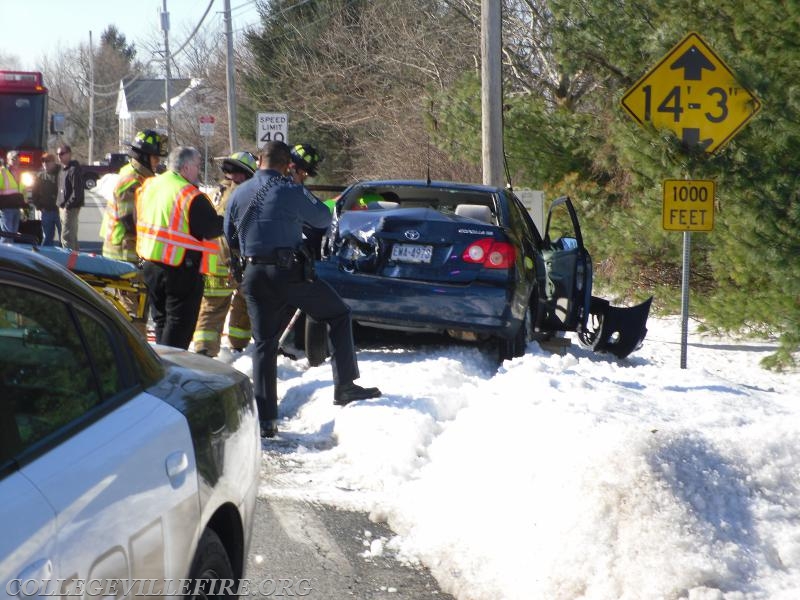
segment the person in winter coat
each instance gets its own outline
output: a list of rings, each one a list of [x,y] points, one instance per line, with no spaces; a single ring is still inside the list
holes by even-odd
[[[58,178],[58,190],[57,203],[60,213],[62,246],[76,251],[79,249],[78,238],[79,213],[84,204],[84,183],[82,171],[78,161],[72,159],[71,148],[68,144],[63,144],[58,147],[57,153],[61,166]]]
[[[37,173],[31,192],[31,204],[40,212],[43,237],[42,246],[54,246],[57,240],[60,245],[61,231],[61,223],[57,204],[58,190],[58,179],[61,168],[54,155],[46,153],[42,157],[42,170]]]

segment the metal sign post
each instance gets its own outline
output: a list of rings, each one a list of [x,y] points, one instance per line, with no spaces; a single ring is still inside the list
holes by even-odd
[[[714,221],[715,181],[686,180],[664,180],[663,185],[663,199],[662,222],[664,230],[673,231],[683,231],[683,249],[681,299],[681,344],[680,367],[685,370],[687,363],[690,267],[691,245],[691,231],[713,231]]]
[[[215,116],[210,115],[199,116],[199,133],[204,139],[204,159],[203,184],[208,182],[207,176],[208,152],[208,138],[213,136],[214,130]]]
[[[680,369],[687,369],[688,328],[689,310],[689,282],[690,266],[691,244],[691,231],[683,231],[683,238],[682,282],[681,293],[681,340]]]

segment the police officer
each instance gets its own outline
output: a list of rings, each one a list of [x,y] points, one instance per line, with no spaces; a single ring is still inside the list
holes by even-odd
[[[238,249],[246,262],[242,285],[252,325],[255,349],[253,360],[253,380],[263,437],[273,437],[277,432],[277,355],[281,327],[287,307],[299,308],[315,319],[327,323],[332,347],[332,362],[334,385],[334,404],[341,406],[353,401],[381,396],[378,388],[364,388],[354,383],[359,377],[349,308],[326,282],[306,276],[302,256],[302,228],[304,224],[320,228],[328,226],[331,219],[330,211],[310,193],[287,177],[291,160],[290,148],[282,142],[269,142],[263,149],[259,159],[259,169],[253,178],[239,186],[232,195],[225,213],[225,234],[233,251]]]
[[[200,270],[202,253],[216,251],[217,245],[209,240],[222,235],[222,217],[218,215],[210,201],[197,187],[202,157],[197,148],[181,146],[170,152],[165,172],[145,181],[137,200],[137,254],[146,261],[143,268],[153,318],[157,343],[187,349],[192,339],[203,293],[203,276]]]
[[[241,291],[231,275],[229,268],[230,252],[223,237],[216,241],[220,246],[219,253],[205,255],[203,260],[208,262],[203,297],[196,328],[193,337],[194,351],[212,357],[217,356],[220,350],[222,333],[227,317],[228,323],[228,337],[231,348],[235,353],[245,350],[251,336],[249,316]],[[240,151],[219,159],[224,177],[212,202],[218,214],[223,215],[231,194],[236,187],[253,176],[257,167],[257,159],[250,152]]]

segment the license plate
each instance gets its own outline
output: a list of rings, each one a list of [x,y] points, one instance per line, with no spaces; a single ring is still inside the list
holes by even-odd
[[[405,244],[394,244],[391,253],[391,260],[400,262],[419,263],[431,263],[433,246],[429,245]]]

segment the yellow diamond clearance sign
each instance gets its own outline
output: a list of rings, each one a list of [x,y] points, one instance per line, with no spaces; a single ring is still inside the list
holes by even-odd
[[[707,153],[713,153],[731,139],[761,109],[761,103],[753,93],[738,83],[731,71],[725,64],[696,33],[691,32],[680,42],[654,67],[641,78],[622,98],[622,106],[641,125],[649,123],[659,129],[671,129],[688,148],[699,146]]]

